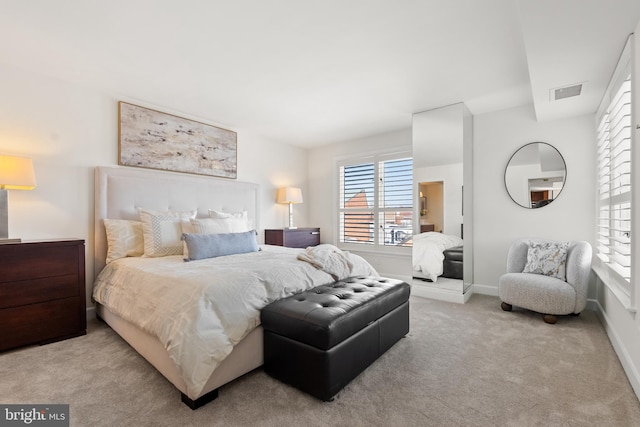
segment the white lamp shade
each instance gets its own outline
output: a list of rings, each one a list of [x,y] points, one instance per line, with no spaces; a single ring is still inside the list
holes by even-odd
[[[277,196],[277,203],[283,203],[298,204],[303,203],[302,193],[300,188],[290,187],[286,187],[278,189]]]
[[[0,156],[0,189],[11,189],[30,190],[36,187],[36,181],[32,159],[12,156]]]

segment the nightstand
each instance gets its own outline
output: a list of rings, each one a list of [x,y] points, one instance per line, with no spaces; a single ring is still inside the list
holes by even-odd
[[[69,240],[47,240],[0,244],[0,338],[0,351],[31,344],[44,344],[86,334],[85,272],[85,240]]]
[[[315,246],[320,244],[320,228],[298,228],[294,229],[265,229],[265,243],[267,244],[295,248],[305,248],[309,246]]]

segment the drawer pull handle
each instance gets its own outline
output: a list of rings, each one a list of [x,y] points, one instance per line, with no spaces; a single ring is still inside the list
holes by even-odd
[[[318,235],[321,233],[317,232],[312,232],[309,234],[314,235]]]

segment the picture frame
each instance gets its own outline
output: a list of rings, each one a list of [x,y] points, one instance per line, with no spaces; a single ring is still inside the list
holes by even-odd
[[[120,165],[237,179],[237,133],[226,129],[128,103],[120,100],[118,106],[118,164]]]

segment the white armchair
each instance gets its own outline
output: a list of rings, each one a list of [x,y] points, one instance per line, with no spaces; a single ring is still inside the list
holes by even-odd
[[[553,325],[557,320],[556,315],[578,314],[585,308],[586,303],[592,256],[592,249],[589,243],[582,241],[570,242],[566,254],[566,280],[541,274],[524,273],[527,264],[530,243],[553,243],[549,241],[528,239],[519,239],[512,244],[509,250],[507,258],[507,273],[501,276],[499,280],[499,296],[502,302],[501,306],[504,311],[511,311],[513,305],[544,314],[544,321]]]

